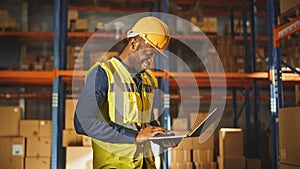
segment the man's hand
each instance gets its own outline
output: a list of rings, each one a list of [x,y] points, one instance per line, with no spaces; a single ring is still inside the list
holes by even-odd
[[[149,125],[151,126],[148,126],[142,130],[138,132],[136,138],[135,142],[137,143],[141,143],[148,140],[150,138],[148,137],[153,137],[159,134],[162,134],[166,132],[167,131],[166,129],[161,127],[153,126]]]

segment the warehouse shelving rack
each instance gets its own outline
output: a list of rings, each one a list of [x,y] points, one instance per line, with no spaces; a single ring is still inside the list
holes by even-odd
[[[278,119],[278,108],[283,107],[283,100],[287,99],[282,93],[282,85],[285,80],[284,73],[281,72],[281,63],[288,67],[294,72],[298,74],[294,74],[295,77],[299,77],[299,72],[298,70],[292,67],[281,61],[280,51],[279,46],[279,40],[292,34],[300,29],[300,24],[299,17],[290,22],[282,26],[277,26],[277,14],[275,1],[271,1],[267,0],[267,8],[268,44],[269,72],[268,79],[270,83],[270,97],[269,97],[271,105],[270,106],[271,111],[270,116],[271,126],[272,148],[272,169],[279,169],[279,160]],[[257,46],[255,41],[257,28],[256,23],[256,17],[255,12],[257,11],[254,0],[249,3],[251,3],[251,32],[250,37],[252,50],[251,51],[251,57],[252,61],[251,70],[252,73],[256,71],[255,60],[256,50],[256,46]],[[255,138],[255,149],[258,149],[260,144],[257,140],[260,138],[259,133],[259,126],[260,121],[257,114],[258,110],[257,99],[258,95],[258,91],[255,87],[259,85],[256,77],[253,80],[253,90],[254,106]],[[249,46],[246,39],[250,38],[246,35],[245,20],[246,15],[244,11],[242,11],[243,22],[244,30],[244,38],[245,46]],[[249,94],[246,88],[245,96],[246,102],[249,102]],[[247,123],[249,119],[249,113],[250,112],[246,111],[246,126],[250,126]],[[234,118],[234,127],[236,124],[235,120],[237,119],[236,111],[235,109]],[[255,152],[257,158],[259,156],[259,152],[257,151]],[[235,91],[233,91],[233,98],[235,95]],[[231,16],[233,16],[233,12],[231,10]],[[235,99],[233,99],[233,100],[235,104]],[[249,110],[249,107],[246,109]]]
[[[278,11],[276,10],[278,6],[278,2],[276,1],[268,0],[267,3],[268,30],[269,43],[268,47],[269,51],[269,75],[270,73],[269,80],[271,81],[270,86],[270,92],[271,112],[272,142],[272,169],[279,169],[280,167],[279,139],[278,118],[278,109],[284,107],[283,88],[283,74],[281,68],[282,60],[281,62],[280,44],[280,40],[300,30],[300,18],[299,16],[284,25],[278,26],[277,20],[278,16]],[[291,66],[284,64],[284,65],[289,67],[296,75],[300,76],[299,72]]]

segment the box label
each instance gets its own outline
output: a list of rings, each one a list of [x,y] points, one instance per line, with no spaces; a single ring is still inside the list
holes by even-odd
[[[22,156],[23,154],[23,145],[21,144],[13,144],[12,147],[12,155],[15,156]]]

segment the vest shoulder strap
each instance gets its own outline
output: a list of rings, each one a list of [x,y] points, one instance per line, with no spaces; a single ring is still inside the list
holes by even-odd
[[[153,73],[150,69],[146,69],[145,73],[149,76],[149,78],[154,85],[156,89],[157,87],[158,89],[158,82],[156,77],[155,77]]]

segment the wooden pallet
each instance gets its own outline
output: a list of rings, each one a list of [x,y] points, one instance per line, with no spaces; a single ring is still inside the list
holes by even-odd
[[[300,16],[300,3],[296,5],[285,12],[283,13],[278,17],[279,25],[282,25]]]

